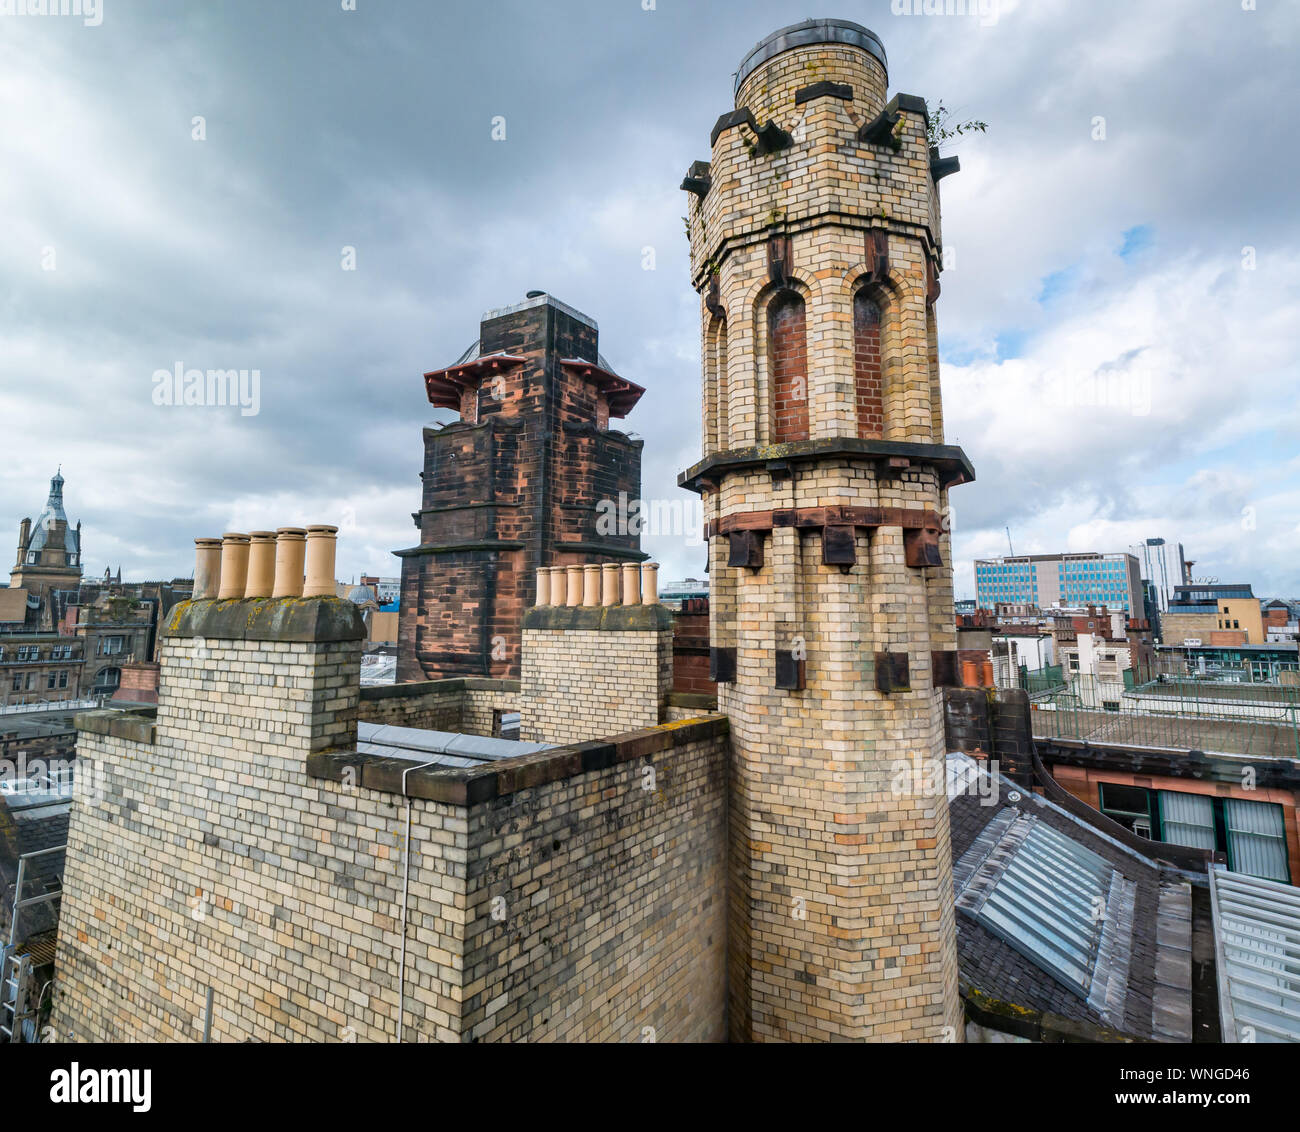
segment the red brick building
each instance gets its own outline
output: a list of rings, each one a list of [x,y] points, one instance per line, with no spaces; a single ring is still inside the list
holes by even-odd
[[[422,508],[412,516],[420,533],[419,546],[395,552],[402,560],[397,680],[401,682],[457,676],[518,677],[522,613],[530,602],[535,569],[579,563],[643,560],[633,502],[639,498],[642,441],[610,428],[610,420],[625,417],[645,390],[615,374],[599,353],[597,324],[587,316],[541,292],[531,292],[523,303],[484,314],[479,339],[455,364],[424,375],[430,403],[460,412],[459,421],[425,430]]]

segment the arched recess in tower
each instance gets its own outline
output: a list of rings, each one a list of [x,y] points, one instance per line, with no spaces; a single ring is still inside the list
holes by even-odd
[[[725,318],[714,316],[708,326],[705,345],[705,411],[704,432],[706,451],[713,452],[726,449],[729,444],[729,431],[727,326]]]
[[[854,364],[857,436],[866,439],[881,439],[884,435],[884,375],[882,351],[883,319],[881,303],[866,286],[856,290],[853,302]]]
[[[773,295],[767,305],[767,335],[771,398],[771,443],[783,443],[808,440],[809,432],[807,347],[805,300],[799,293],[784,287]]]

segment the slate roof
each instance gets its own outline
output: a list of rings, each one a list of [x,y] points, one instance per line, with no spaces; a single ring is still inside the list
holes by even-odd
[[[1050,1014],[1147,1040],[1192,1041],[1191,946],[1191,898],[1189,881],[1091,827],[1053,803],[983,769],[965,754],[948,756],[950,820],[957,913],[959,966],[962,982],[988,998],[1023,1009]],[[1076,986],[1049,972],[1046,951],[1010,942],[1011,936],[986,924],[971,910],[979,904],[963,893],[967,885],[995,883],[1015,856],[1015,833],[1040,825],[1063,836],[1085,856],[1093,853],[1113,871],[1103,927],[1093,942],[1094,977],[1090,987]],[[1041,896],[1041,910],[1048,918],[1065,896],[1051,888]]]

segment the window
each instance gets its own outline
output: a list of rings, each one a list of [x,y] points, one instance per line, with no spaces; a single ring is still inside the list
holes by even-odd
[[[1153,813],[1151,792],[1144,788],[1103,782],[1099,787],[1101,812],[1141,836],[1158,839],[1158,826]]]
[[[1281,806],[1272,803],[1254,802],[1241,799],[1226,798],[1221,800],[1230,868],[1236,872],[1289,883],[1284,814]]]
[[[99,695],[111,693],[117,689],[120,683],[121,674],[120,669],[112,667],[103,669],[97,674],[94,686],[92,690],[92,695]]]
[[[1162,840],[1169,843],[1214,850],[1217,844],[1214,815],[1213,798],[1207,795],[1197,795],[1168,791],[1159,791],[1159,797],[1163,831]]]
[[[11,687],[11,691],[20,691],[22,688],[22,683],[23,677],[21,673],[15,673],[12,678]]]
[[[102,639],[100,645],[100,655],[116,655],[121,653],[123,649],[123,636],[110,636]]]
[[[1100,811],[1136,833],[1158,841],[1225,853],[1232,871],[1290,883],[1283,807],[1272,803],[1138,787],[1112,783],[1099,784]]]
[[[65,689],[68,687],[68,672],[64,670],[57,675],[59,676],[58,683],[58,688]]]
[[[46,683],[47,690],[54,690],[56,686],[56,672],[49,672],[47,675],[47,685]]]

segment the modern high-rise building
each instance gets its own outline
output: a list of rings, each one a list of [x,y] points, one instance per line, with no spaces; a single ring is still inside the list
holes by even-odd
[[[975,561],[975,576],[978,605],[984,609],[1005,603],[1024,603],[1040,607],[1098,605],[1140,616],[1143,610],[1140,568],[1137,558],[1129,553],[1102,554],[1094,552],[1068,554],[1009,556]]]

